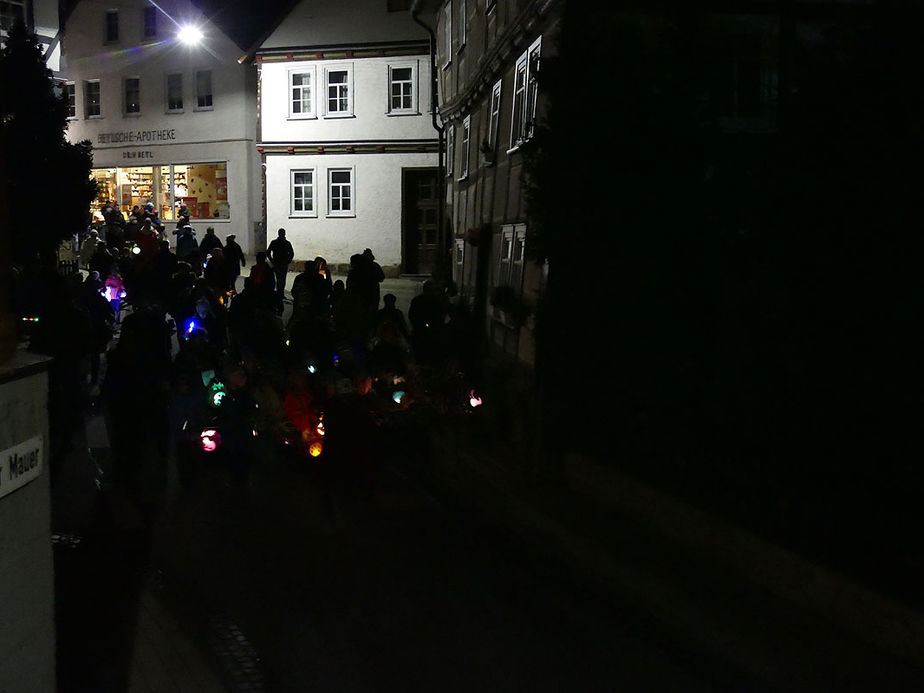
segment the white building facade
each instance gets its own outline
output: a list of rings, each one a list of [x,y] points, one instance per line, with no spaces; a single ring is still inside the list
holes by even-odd
[[[255,50],[259,84],[258,150],[264,161],[266,227],[271,238],[284,227],[300,262],[321,255],[334,266],[347,266],[351,256],[370,247],[388,275],[432,272],[438,249],[438,137],[431,108],[429,36],[406,9],[391,11],[383,0],[358,0],[347,5],[335,0],[302,0]]]
[[[89,139],[94,149],[93,173],[101,190],[94,207],[117,202],[126,215],[135,206],[153,203],[169,229],[181,203],[189,208],[192,225],[200,237],[210,225],[222,239],[233,232],[247,254],[263,246],[259,190],[260,162],[255,148],[256,76],[253,66],[237,62],[242,51],[188,0],[166,0],[156,4],[141,0],[79,1],[67,19],[62,44],[62,72],[71,105],[68,139],[73,142]],[[202,34],[198,40],[186,44],[177,36],[182,27],[194,27]]]

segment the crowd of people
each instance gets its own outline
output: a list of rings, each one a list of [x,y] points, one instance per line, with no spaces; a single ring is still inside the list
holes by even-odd
[[[175,459],[183,481],[193,486],[203,455],[202,431],[214,429],[220,452],[233,484],[245,486],[254,461],[296,448],[323,414],[327,439],[318,469],[368,479],[375,456],[375,412],[405,410],[414,399],[438,404],[462,398],[458,373],[476,380],[482,346],[470,314],[433,281],[426,281],[404,316],[393,294],[380,295],[385,275],[370,248],[352,256],[345,280],[334,278],[325,258],[318,256],[295,276],[291,289],[291,316],[282,320],[288,270],[295,255],[281,228],[265,253],[260,251],[241,282],[247,260],[232,234],[222,242],[210,227],[200,242],[182,215],[172,245],[160,221],[146,216],[136,228],[127,223],[115,242],[110,225],[103,239],[98,229],[90,230],[81,247],[82,273],[68,278],[50,278],[39,308],[44,321],[33,337],[33,348],[60,358],[56,387],[67,391],[54,422],[74,424],[81,400],[97,382],[120,484],[142,503],[150,490],[163,487],[167,459]],[[75,337],[65,345],[54,340],[61,324]],[[209,397],[218,387],[220,407]]]

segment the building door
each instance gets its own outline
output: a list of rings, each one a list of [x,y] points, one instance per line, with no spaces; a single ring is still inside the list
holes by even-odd
[[[403,173],[403,206],[402,215],[403,223],[402,236],[403,240],[404,272],[410,274],[431,274],[436,266],[439,250],[438,198],[437,169],[405,169]]]

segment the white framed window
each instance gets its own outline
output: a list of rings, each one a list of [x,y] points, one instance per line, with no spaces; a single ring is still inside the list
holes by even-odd
[[[447,177],[452,176],[454,171],[455,145],[455,127],[453,123],[448,123],[446,127],[446,173]]]
[[[70,119],[76,119],[77,115],[76,110],[76,86],[74,82],[67,82],[64,86],[64,98],[66,99],[67,107],[67,117]]]
[[[315,95],[315,67],[292,69],[289,73],[289,118],[312,118],[316,116],[314,101]]]
[[[290,175],[290,216],[297,217],[317,217],[316,200],[315,169],[303,169],[301,170],[291,170]]]
[[[497,140],[499,125],[502,90],[502,80],[498,80],[493,87],[491,98],[489,105],[488,122],[488,126],[485,140],[482,147],[485,163],[489,165],[493,164],[496,158]]]
[[[212,75],[211,70],[197,70],[195,74],[196,102],[196,106],[195,110],[200,111],[212,110],[213,106]]]
[[[519,292],[522,282],[525,251],[526,224],[508,224],[501,227],[501,246],[499,256],[499,265],[496,285],[507,285]]]
[[[471,115],[464,117],[462,124],[461,147],[461,156],[459,170],[459,180],[467,178],[469,171],[470,143],[471,125]]]
[[[157,8],[150,6],[146,6],[143,11],[143,38],[148,39],[155,38],[157,35]]]
[[[537,79],[541,47],[541,36],[521,55],[516,64],[512,116],[510,145],[513,150],[531,137],[534,131],[538,84]]]
[[[458,51],[461,52],[466,44],[467,18],[467,0],[456,0],[459,6],[458,15],[458,28],[459,40]]]
[[[445,47],[443,66],[444,69],[451,65],[453,41],[452,26],[452,0],[449,0],[444,7],[443,12],[444,45]]]
[[[104,33],[104,42],[108,44],[113,43],[117,43],[119,40],[119,10],[107,10],[105,14]]]
[[[417,61],[388,64],[388,111],[389,115],[412,114],[418,114],[418,89],[417,84],[418,68]]]
[[[353,115],[353,82],[352,65],[326,66],[324,70],[325,92],[325,116],[330,117],[348,117]]]
[[[84,82],[84,94],[85,112],[86,118],[97,118],[101,117],[101,89],[99,80],[89,80]]]
[[[124,115],[140,115],[141,111],[140,96],[140,77],[128,77],[124,79]]]
[[[184,109],[183,92],[183,73],[171,73],[166,76],[166,95],[165,104],[167,113],[182,113]]]
[[[328,169],[328,216],[335,217],[355,217],[355,205],[354,172],[353,167],[347,168],[336,168]]]

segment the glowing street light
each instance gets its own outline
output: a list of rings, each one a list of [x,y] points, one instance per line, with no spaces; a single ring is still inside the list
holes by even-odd
[[[190,46],[197,45],[203,38],[203,34],[200,29],[192,25],[184,25],[186,26],[181,26],[177,34],[177,37],[180,42]]]

